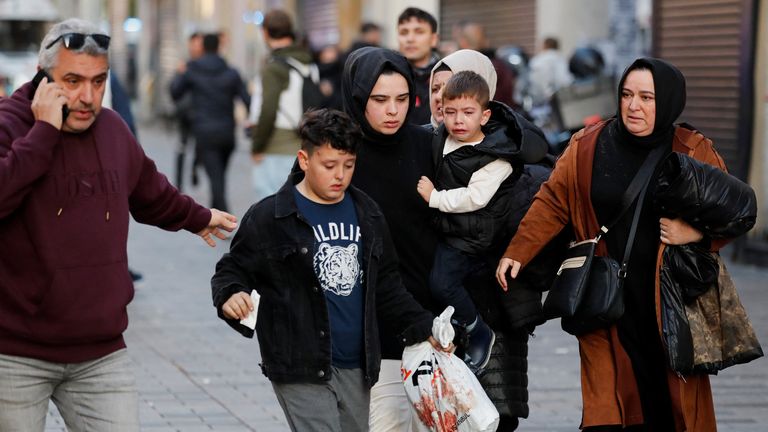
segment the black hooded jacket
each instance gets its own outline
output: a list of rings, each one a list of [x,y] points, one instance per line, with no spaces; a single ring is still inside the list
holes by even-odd
[[[484,166],[498,159],[504,159],[513,166],[513,173],[504,180],[490,202],[484,207],[475,211],[463,213],[440,213],[436,216],[438,231],[442,233],[447,244],[466,253],[475,254],[497,253],[508,242],[528,208],[533,196],[549,173],[547,169],[537,169],[532,165],[524,168],[524,164],[533,164],[542,161],[546,156],[548,145],[543,132],[509,107],[496,101],[490,101],[491,118],[483,128],[485,136],[482,142],[473,146],[466,145],[443,156],[443,150],[448,133],[443,124],[436,130],[433,143],[436,170],[435,185],[438,190],[443,190],[467,187],[472,175]]]
[[[192,93],[192,126],[195,136],[202,139],[200,144],[204,145],[206,141],[216,137],[234,137],[235,122],[234,115],[234,100],[236,96],[242,100],[246,107],[250,107],[250,97],[244,84],[238,72],[227,65],[226,61],[218,55],[209,53],[196,60],[189,62],[185,73],[177,75],[171,83],[171,94],[174,100],[179,100],[187,92]]]
[[[419,125],[429,124],[431,115],[430,100],[430,79],[432,70],[435,65],[441,58],[434,51],[427,66],[421,67],[410,65],[410,69],[413,77],[413,87],[412,97],[414,105],[409,116],[409,121],[414,124]]]
[[[381,72],[386,69],[394,70],[406,78],[412,96],[413,90],[410,68],[405,57],[394,51],[373,47],[364,47],[351,53],[347,59],[342,78],[342,93],[344,110],[359,123],[364,133],[363,141],[358,148],[356,166],[352,184],[362,190],[376,201],[386,218],[399,259],[402,279],[409,292],[425,307],[430,309],[432,305],[428,282],[437,239],[437,235],[431,222],[433,212],[419,195],[415,187],[421,175],[433,177],[433,169],[431,153],[431,134],[421,127],[410,124],[407,116],[404,125],[393,135],[384,135],[374,130],[365,118],[365,109],[370,94]],[[381,323],[382,358],[397,359],[401,358],[403,346],[394,337],[395,332]]]

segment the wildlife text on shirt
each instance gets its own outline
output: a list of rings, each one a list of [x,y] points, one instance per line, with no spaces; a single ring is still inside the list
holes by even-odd
[[[319,243],[331,240],[348,240],[359,244],[361,235],[359,226],[349,224],[329,222],[325,228],[321,225],[312,226],[317,242]]]
[[[358,368],[362,366],[364,296],[362,255],[363,240],[358,223],[354,202],[348,193],[340,202],[333,204],[324,204],[313,202],[294,189],[294,194],[299,211],[312,227],[315,239],[312,263],[317,279],[325,294],[331,332],[332,362],[335,366],[345,368]]]

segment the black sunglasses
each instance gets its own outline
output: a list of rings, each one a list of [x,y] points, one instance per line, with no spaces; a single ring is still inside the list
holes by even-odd
[[[102,49],[108,49],[111,37],[103,34],[100,34],[66,33],[59,36],[45,47],[46,49],[50,49],[54,44],[60,40],[61,40],[65,48],[76,50],[82,48],[85,43],[87,37],[91,37],[98,46]]]

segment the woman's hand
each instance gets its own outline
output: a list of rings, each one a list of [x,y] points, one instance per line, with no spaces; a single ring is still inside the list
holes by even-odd
[[[437,350],[442,351],[449,353],[453,353],[456,349],[455,345],[451,342],[448,347],[443,347],[437,340],[437,339],[432,336],[429,336],[428,341],[432,346],[433,348]]]
[[[674,219],[664,218],[660,218],[660,239],[662,243],[669,245],[683,245],[698,242],[703,239],[703,234],[695,228],[690,225],[681,218]]]
[[[508,258],[501,258],[497,267],[496,276],[498,282],[504,291],[507,291],[508,289],[506,278],[507,271],[509,271],[510,276],[514,279],[516,278],[519,272],[521,267],[521,263],[512,259]]]

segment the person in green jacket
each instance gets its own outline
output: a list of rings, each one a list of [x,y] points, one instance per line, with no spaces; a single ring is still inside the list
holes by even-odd
[[[301,68],[308,74],[313,66],[310,52],[297,44],[291,18],[284,10],[276,9],[267,13],[262,26],[265,42],[271,51],[271,55],[264,66],[261,75],[256,81],[250,109],[250,120],[253,125],[250,131],[252,142],[251,153],[254,164],[253,179],[257,201],[275,193],[285,181],[287,173],[291,171],[296,155],[296,150],[301,144],[296,131],[303,114],[302,87],[302,79],[290,79],[296,75],[290,73],[292,66]]]

